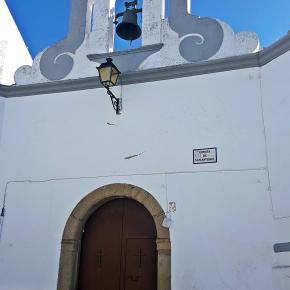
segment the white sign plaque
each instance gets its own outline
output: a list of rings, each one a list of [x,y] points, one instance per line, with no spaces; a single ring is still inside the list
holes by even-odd
[[[217,163],[217,148],[215,147],[211,148],[195,149],[193,151],[193,164],[198,164],[213,163]]]

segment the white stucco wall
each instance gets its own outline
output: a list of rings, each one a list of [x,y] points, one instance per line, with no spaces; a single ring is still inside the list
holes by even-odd
[[[0,84],[10,85],[15,83],[14,80],[14,74],[16,70],[20,67],[24,65],[32,65],[32,59],[17,27],[4,0],[0,0],[0,9],[1,13],[0,22]]]
[[[1,96],[0,97],[0,176],[2,176],[4,171],[5,171],[4,167],[4,163],[2,151],[2,132],[4,119],[5,107],[5,100],[7,99]],[[3,192],[1,195],[1,201],[3,197]],[[1,177],[0,179],[2,179]],[[0,227],[1,228],[1,225]],[[1,230],[0,231],[1,233]],[[1,237],[1,234],[0,235]]]
[[[0,247],[0,289],[11,290],[46,290],[56,289],[60,243],[65,222],[78,201],[91,191],[103,185],[117,182],[134,184],[150,192],[160,203],[164,210],[168,212],[168,201],[176,202],[177,212],[171,213],[172,223],[170,230],[172,242],[172,290],[219,290],[226,289],[285,290],[290,288],[290,280],[286,274],[290,263],[290,253],[273,254],[273,244],[289,241],[289,193],[287,174],[289,163],[278,160],[279,149],[287,148],[289,138],[287,121],[290,109],[287,105],[287,93],[290,89],[290,83],[286,77],[287,62],[290,58],[289,53],[260,69],[248,69],[156,82],[125,86],[115,89],[115,94],[124,98],[122,115],[116,116],[104,89],[95,89],[75,92],[7,99],[2,137],[2,157],[0,199],[6,191],[6,213]],[[218,147],[218,164],[192,165],[192,149]],[[136,158],[124,158],[140,153]],[[283,127],[282,131],[277,131],[281,123]]]
[[[290,100],[289,95],[290,91],[288,69],[289,71],[287,64],[290,58],[288,54],[283,55],[263,68],[262,72],[263,76],[262,80],[263,100],[266,134],[267,132],[267,143],[268,159],[271,182],[271,187],[274,194],[273,197],[273,204],[275,211],[275,216],[279,218],[284,217],[290,217],[290,200],[289,196],[290,180],[288,173],[290,169],[290,157],[288,153],[288,149],[290,145],[289,113],[290,111]]]
[[[5,98],[1,96],[0,97],[0,145],[1,143],[2,132],[3,122],[4,117],[5,103]]]

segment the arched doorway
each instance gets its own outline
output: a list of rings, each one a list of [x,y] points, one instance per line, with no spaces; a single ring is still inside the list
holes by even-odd
[[[123,199],[110,200],[95,211],[88,220],[85,226],[81,244],[81,251],[79,267],[79,271],[78,290],[89,290],[104,289],[117,290],[121,289],[130,290],[156,290],[156,230],[153,218],[145,207],[141,204],[131,199]]]
[[[79,261],[81,250],[81,242],[83,235],[83,230],[90,216],[99,208],[106,203],[115,199],[126,198],[134,200],[144,206],[150,214],[154,221],[156,233],[157,267],[157,273],[156,290],[171,290],[171,247],[169,229],[162,226],[165,216],[164,212],[154,197],[148,192],[136,186],[128,184],[110,184],[97,189],[86,196],[79,202],[70,215],[65,226],[62,239],[60,257],[57,290],[77,290],[78,282],[78,277]]]

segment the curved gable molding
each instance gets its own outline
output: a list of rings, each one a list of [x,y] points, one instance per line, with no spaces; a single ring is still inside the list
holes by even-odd
[[[202,62],[179,65],[133,72],[125,74],[122,74],[122,84],[124,85],[162,80],[192,76],[234,70],[257,67],[262,67],[290,50],[290,34],[287,35],[269,47],[259,52],[244,55],[211,60]],[[10,86],[6,86],[0,85],[0,95],[4,97],[22,97],[32,95],[37,95],[91,89],[102,87],[97,77],[89,77],[72,80],[67,80],[26,85]],[[100,58],[100,55],[89,55],[90,59]],[[106,57],[105,53],[102,57]]]
[[[97,1],[97,5],[94,5],[94,0],[71,0],[71,8],[69,28],[69,32],[66,38],[46,49],[37,56],[34,61],[32,67],[26,66],[20,67],[15,74],[15,80],[17,84],[25,84],[61,80],[69,77],[73,70],[78,68],[79,58],[86,62],[86,57],[87,51],[84,53],[80,46],[86,41],[88,43],[93,43],[94,51],[107,52],[109,48],[109,39],[105,39],[112,32],[112,28],[108,29],[112,20],[112,0],[105,0]],[[90,31],[91,27],[92,22],[92,31]],[[93,37],[95,35],[98,37]]]
[[[140,58],[140,53],[137,58],[134,54],[130,54],[126,60],[127,65],[119,68],[123,73],[158,68],[187,63],[198,63],[203,61],[256,52],[259,48],[259,41],[257,35],[251,32],[244,32],[236,34],[226,23],[216,19],[191,15],[187,10],[188,0],[169,0],[170,13],[168,18],[162,20],[164,9],[163,0],[143,0],[142,43],[143,47],[162,44],[162,48],[157,52],[149,51]],[[35,58],[32,67],[26,66],[19,68],[15,74],[16,85],[22,85],[72,79],[77,79],[95,76],[96,72],[95,65],[88,60],[86,56],[92,54],[112,53],[114,38],[114,27],[113,23],[115,6],[115,0],[71,0],[71,12],[69,34],[65,39],[46,49]]]
[[[50,80],[58,80],[62,79],[68,75],[72,69],[74,61],[71,55],[75,53],[77,49],[82,43],[84,39],[85,35],[86,23],[87,5],[87,1],[71,0],[71,13],[69,29],[69,33],[67,37],[63,40],[45,50],[41,57],[39,65],[40,71],[44,77]]]

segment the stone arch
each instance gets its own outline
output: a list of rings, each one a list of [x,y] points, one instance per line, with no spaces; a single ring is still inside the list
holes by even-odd
[[[150,213],[154,220],[157,232],[157,238],[156,242],[157,246],[157,290],[171,290],[171,251],[170,234],[168,229],[163,227],[162,223],[165,217],[165,214],[161,207],[154,197],[148,192],[136,186],[125,184],[110,184],[97,189],[90,193],[81,200],[74,209],[68,219],[63,234],[61,248],[59,267],[58,283],[57,290],[76,290],[77,285],[79,256],[81,247],[81,243],[82,231],[90,215],[99,207],[106,202],[118,198],[130,198],[142,204]]]

